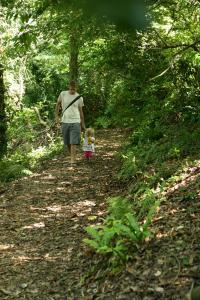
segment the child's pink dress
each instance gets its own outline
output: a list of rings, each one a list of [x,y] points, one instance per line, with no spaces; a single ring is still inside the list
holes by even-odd
[[[94,143],[95,139],[94,137],[89,137],[88,139],[87,135],[84,139],[83,145],[83,149],[85,158],[89,159],[90,158],[94,155],[93,154],[95,151]]]

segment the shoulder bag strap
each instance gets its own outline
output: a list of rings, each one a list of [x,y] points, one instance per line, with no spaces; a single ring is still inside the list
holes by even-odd
[[[74,103],[81,97],[82,97],[82,95],[78,95],[67,107],[63,110],[62,115],[63,117],[64,112]]]

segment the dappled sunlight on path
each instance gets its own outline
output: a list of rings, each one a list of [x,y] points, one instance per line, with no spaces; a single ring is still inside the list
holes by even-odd
[[[115,180],[119,164],[114,156],[119,149],[123,138],[123,132],[114,130],[106,131],[97,132],[97,140],[96,153],[92,162],[88,164],[84,160],[80,151],[77,165],[71,170],[67,158],[57,157],[46,163],[45,169],[28,177],[21,179],[9,184],[6,192],[0,198],[0,212],[1,216],[0,223],[0,273],[1,277],[0,290],[0,299],[19,299],[42,300],[65,299],[66,291],[71,285],[70,281],[79,281],[79,258],[83,246],[82,241],[85,233],[84,228],[93,222],[96,217],[105,215],[106,200],[109,196],[117,194],[117,189],[109,186],[111,181]]]
[[[131,194],[128,183],[119,183],[116,178],[121,164],[116,155],[126,137],[127,132],[116,130],[103,130],[97,132],[97,140],[96,153],[91,163],[86,163],[80,150],[78,154],[78,161],[74,168],[70,168],[69,159],[62,154],[47,162],[45,167],[32,175],[13,182],[7,185],[7,190],[0,195],[0,299],[5,300],[99,300],[154,300],[158,299],[173,300],[183,300],[190,286],[193,279],[200,285],[199,241],[200,227],[199,217],[200,213],[200,163],[195,163],[182,172],[177,178],[173,178],[162,192],[164,197],[151,226],[152,237],[148,238],[134,250],[132,260],[127,262],[122,271],[114,276],[96,253],[96,255],[81,242],[86,236],[85,229],[87,225],[101,224],[106,215],[107,209],[107,199],[112,196],[125,195],[129,197],[130,201],[135,201],[137,195]]]

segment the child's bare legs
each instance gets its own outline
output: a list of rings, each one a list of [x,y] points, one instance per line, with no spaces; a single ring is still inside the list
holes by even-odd
[[[93,155],[94,154],[90,151],[85,151],[84,154],[85,157],[88,162],[90,162]]]

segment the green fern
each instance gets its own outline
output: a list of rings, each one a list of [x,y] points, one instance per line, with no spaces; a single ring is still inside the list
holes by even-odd
[[[155,196],[151,191],[147,191],[146,197],[142,203],[142,205],[139,210],[138,217],[133,213],[131,204],[128,200],[121,197],[116,197],[109,200],[108,217],[104,220],[104,224],[100,226],[87,227],[86,230],[91,238],[84,239],[84,242],[90,247],[94,249],[97,253],[104,254],[109,254],[109,257],[113,260],[126,261],[131,257],[133,248],[138,249],[142,241],[151,234],[149,227],[156,212],[157,207],[159,204],[159,202],[155,200]]]

